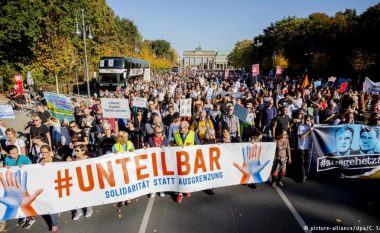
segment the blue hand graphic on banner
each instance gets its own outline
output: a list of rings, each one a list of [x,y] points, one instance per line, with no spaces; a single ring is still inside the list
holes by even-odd
[[[27,172],[23,172],[22,176],[20,170],[16,171],[15,173],[8,170],[5,174],[5,178],[1,172],[0,175],[0,182],[4,189],[4,197],[0,198],[0,202],[6,206],[6,210],[1,220],[15,218],[16,215],[19,208],[22,207],[23,211],[28,211],[28,213],[24,213],[27,215],[34,212],[30,205],[36,199],[38,195],[40,195],[43,189],[37,190],[33,195],[29,195],[26,188],[27,186]]]
[[[269,164],[270,160],[266,160],[265,162],[261,164],[260,160],[261,152],[261,146],[254,145],[252,146],[248,146],[242,149],[243,161],[243,165],[240,165],[234,162],[234,166],[240,170],[243,174],[243,176],[241,180],[241,183],[248,183],[250,176],[252,176],[255,182],[258,183],[264,182],[260,174],[261,171]]]

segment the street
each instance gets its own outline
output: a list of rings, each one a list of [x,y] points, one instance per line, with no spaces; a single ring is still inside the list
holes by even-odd
[[[273,188],[266,184],[261,185],[255,189],[243,185],[216,189],[216,195],[209,196],[203,192],[193,193],[190,198],[185,198],[181,204],[175,203],[169,195],[161,198],[157,194],[155,198],[150,199],[145,196],[132,200],[130,205],[122,207],[120,214],[116,205],[107,205],[94,207],[94,214],[89,218],[81,217],[76,223],[71,218],[71,212],[61,213],[59,226],[60,232],[175,232],[248,232],[284,232],[295,233],[314,228],[336,227],[357,227],[353,232],[360,232],[358,227],[373,227],[372,229],[364,232],[376,232],[376,226],[380,225],[378,209],[380,205],[377,197],[380,190],[378,181],[364,180],[311,180],[303,184],[296,183],[290,179],[284,179],[284,188]],[[49,228],[42,217],[36,217],[37,221],[28,232],[47,232]],[[7,223],[7,232],[25,232],[23,228],[17,226],[17,221],[13,220]],[[314,230],[313,232],[331,232],[332,230]],[[285,202],[278,193],[284,193]],[[295,218],[294,213],[298,213],[300,215]],[[304,222],[308,228],[300,225]]]

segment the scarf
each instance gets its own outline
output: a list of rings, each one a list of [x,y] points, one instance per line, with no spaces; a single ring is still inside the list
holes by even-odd
[[[159,136],[161,137],[153,137],[153,141],[155,145],[155,146],[160,147],[163,140],[163,136]]]

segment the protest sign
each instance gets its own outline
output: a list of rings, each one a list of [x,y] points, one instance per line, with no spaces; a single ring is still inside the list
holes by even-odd
[[[229,72],[230,70],[229,69],[225,69],[224,74],[224,79],[228,79],[229,77]]]
[[[119,202],[158,192],[193,192],[213,188],[250,183],[261,183],[268,180],[272,167],[276,147],[274,142],[266,142],[264,143],[242,143],[183,147],[151,148],[116,154],[110,154],[95,158],[71,162],[57,163],[49,163],[42,166],[38,164],[10,167],[12,168],[0,168],[1,183],[0,188],[0,197],[6,197],[8,202],[1,202],[0,215],[1,220],[13,219],[31,215],[39,215],[56,213],[89,206],[93,206]],[[24,199],[30,200],[27,207],[21,207]],[[13,184],[14,179],[22,185]]]
[[[339,93],[343,93],[347,90],[348,84],[348,82],[345,82],[341,84],[339,89]]]
[[[367,77],[366,78],[363,86],[363,90],[365,93],[380,94],[380,82],[374,83],[376,82],[374,82]]]
[[[133,100],[133,105],[131,106],[135,107],[142,108],[147,108],[147,99],[145,98],[135,97]]]
[[[181,99],[180,102],[180,116],[183,117],[181,116],[187,117],[191,116],[191,98],[187,99]]]
[[[7,118],[15,118],[15,114],[11,105],[0,105],[0,119]]]
[[[236,98],[240,98],[245,94],[242,92],[227,92],[224,91],[220,92],[221,97],[223,97],[227,95],[233,96],[236,100]]]
[[[43,93],[48,105],[48,107],[52,115],[59,120],[62,120],[66,118],[69,122],[70,121],[74,120],[72,103],[70,98],[64,95],[49,92],[45,92]]]
[[[245,122],[249,122],[253,119],[250,118],[250,113],[249,115],[248,109],[245,108],[237,104],[235,104],[233,114],[239,118],[242,122],[247,123]]]
[[[252,67],[252,75],[255,76],[259,75],[260,71],[259,66],[259,64],[253,64]]]
[[[328,78],[328,81],[331,82],[335,82],[336,81],[336,77],[332,76]]]
[[[101,98],[101,103],[103,111],[103,117],[110,118],[130,118],[130,112],[129,103],[128,99],[111,99]]]
[[[314,82],[314,86],[317,87],[321,86],[321,81],[319,80]]]
[[[14,89],[15,89],[18,95],[19,93],[22,97],[24,95],[23,80],[23,79],[21,75],[14,75],[14,79],[15,83],[14,85],[15,85]]]
[[[338,169],[344,176],[355,177],[365,176],[378,179],[380,178],[380,143],[377,135],[380,131],[380,127],[355,124],[344,124],[346,125],[318,126],[314,127],[312,138],[313,142],[311,171],[317,174],[321,174],[330,170]]]
[[[284,71],[284,67],[280,66],[277,66],[276,71],[276,75],[282,75]]]

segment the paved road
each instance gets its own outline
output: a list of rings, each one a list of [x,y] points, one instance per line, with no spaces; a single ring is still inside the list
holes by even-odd
[[[344,179],[318,179],[310,180],[303,184],[297,183],[289,178],[284,178],[284,188],[273,188],[264,183],[255,189],[241,185],[216,189],[216,196],[210,196],[202,192],[193,193],[190,198],[184,198],[183,203],[177,205],[168,194],[164,198],[158,197],[150,199],[144,196],[133,200],[131,204],[122,208],[120,214],[114,205],[95,206],[93,217],[87,218],[83,217],[76,222],[72,221],[70,212],[65,212],[60,215],[60,232],[83,232],[87,233],[106,232],[136,232],[188,233],[192,232],[203,233],[221,233],[240,232],[244,233],[261,232],[288,233],[309,232],[314,226],[321,230],[315,230],[311,232],[360,232],[359,228],[349,231],[344,231],[342,227],[364,227],[373,226],[371,230],[361,232],[380,232],[380,203],[379,199],[380,189],[380,182],[372,180]],[[34,233],[47,232],[49,228],[42,217],[37,217],[37,221],[28,232]],[[16,119],[8,121],[11,126],[19,129],[28,120],[24,112],[16,112]],[[7,222],[6,232],[25,232],[25,230],[18,226],[16,220]],[[322,229],[322,227],[335,227],[338,231],[330,229]]]
[[[376,223],[380,228],[379,201],[380,186],[378,182],[367,180],[311,180],[304,184],[295,183],[292,179],[284,179],[285,187],[276,189],[264,184],[255,189],[245,186],[238,186],[216,189],[216,196],[210,196],[202,192],[193,193],[190,198],[185,198],[181,204],[175,203],[168,194],[163,198],[157,196],[153,199],[143,197],[133,200],[131,204],[122,208],[119,214],[115,205],[107,205],[94,207],[94,215],[89,218],[82,218],[76,222],[72,221],[70,212],[62,213],[60,217],[60,232],[157,232],[174,233],[179,232],[188,233],[192,232],[217,233],[244,232],[248,233],[257,232],[275,232],[292,233],[305,232],[299,221],[310,227],[318,227],[376,226]],[[28,232],[47,232],[48,228],[42,217],[37,217],[37,221]],[[17,221],[8,221],[7,232],[25,232],[22,228],[17,226]],[[288,206],[279,193],[285,194],[284,198],[289,201]],[[290,211],[296,211],[299,215],[298,220]],[[334,232],[331,230],[313,231],[314,232]]]

